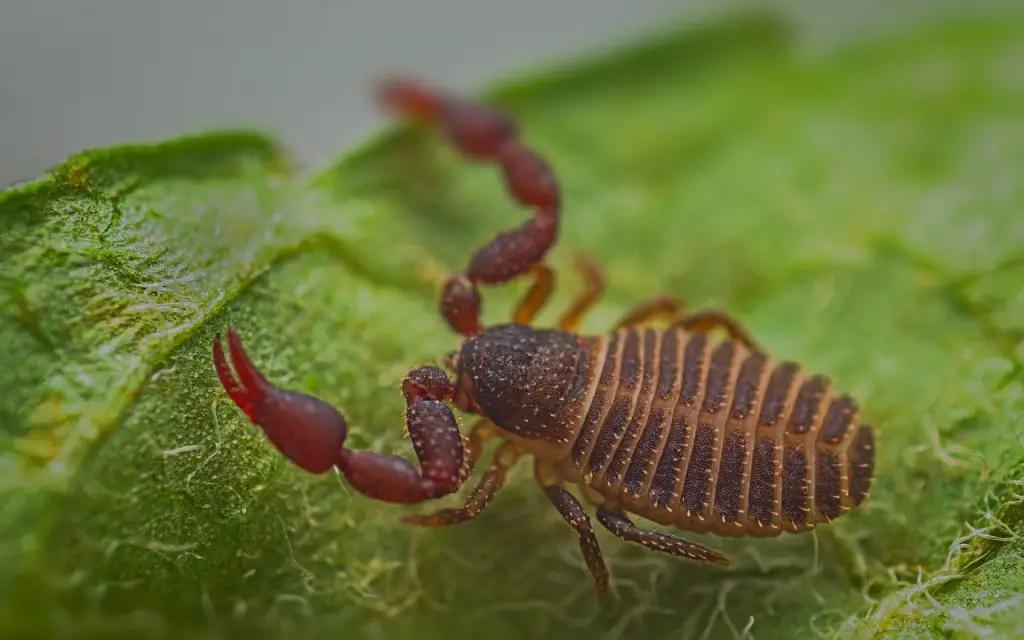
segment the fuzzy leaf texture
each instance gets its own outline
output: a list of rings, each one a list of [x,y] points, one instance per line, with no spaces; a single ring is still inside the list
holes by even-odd
[[[540,317],[548,325],[582,287],[571,264],[579,251],[596,257],[606,269],[609,293],[586,319],[586,331],[604,331],[629,305],[658,294],[680,295],[693,308],[720,307],[737,316],[772,353],[828,374],[860,401],[878,436],[877,482],[866,505],[815,533],[756,541],[687,536],[732,555],[737,566],[728,572],[659,556],[599,533],[619,595],[612,607],[599,608],[574,535],[533,484],[528,463],[519,465],[493,505],[476,521],[433,531],[398,524],[405,508],[364,500],[333,475],[309,477],[280,457],[227,399],[213,375],[210,342],[229,322],[238,328],[254,359],[277,384],[317,395],[344,409],[352,425],[349,446],[409,454],[399,383],[408,369],[437,361],[458,343],[437,312],[437,287],[494,233],[518,223],[525,213],[508,201],[493,166],[466,164],[433,133],[405,127],[389,131],[311,180],[294,173],[276,144],[255,133],[230,132],[80,154],[41,178],[0,193],[0,597],[0,636],[211,637],[246,633],[272,637],[420,638],[631,637],[1015,637],[1024,623],[1024,21],[966,19],[817,53],[795,48],[786,28],[758,16],[683,31],[501,86],[489,96],[516,116],[528,141],[554,165],[565,190],[564,226],[551,260],[559,275],[557,302]],[[484,291],[487,322],[504,320],[526,283]]]

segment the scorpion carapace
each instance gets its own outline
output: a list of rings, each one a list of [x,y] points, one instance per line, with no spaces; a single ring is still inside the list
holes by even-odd
[[[466,158],[495,161],[501,167],[509,193],[519,202],[534,207],[535,215],[516,229],[499,234],[474,255],[465,271],[454,275],[441,287],[440,311],[449,326],[463,337],[461,346],[444,360],[455,381],[435,365],[412,370],[403,381],[407,427],[420,468],[402,457],[346,448],[347,422],[339,411],[317,398],[272,386],[247,357],[235,330],[227,329],[233,375],[218,339],[213,346],[216,371],[228,395],[283,454],[309,473],[320,474],[337,467],[354,489],[373,499],[396,503],[418,503],[455,493],[466,483],[488,439],[500,438],[490,463],[463,506],[402,518],[409,523],[436,527],[463,522],[481,513],[504,483],[508,471],[523,455],[534,458],[534,476],[549,499],[578,535],[584,557],[601,596],[608,592],[608,573],[588,515],[566,484],[578,485],[586,499],[595,504],[598,521],[618,537],[664,553],[713,564],[728,565],[726,557],[691,541],[638,527],[627,514],[684,530],[730,536],[774,536],[784,531],[803,532],[842,515],[865,500],[874,476],[874,431],[862,423],[856,401],[836,391],[828,377],[806,374],[793,362],[774,362],[733,319],[716,310],[686,314],[679,299],[659,296],[626,313],[613,331],[602,335],[580,335],[576,330],[581,319],[604,291],[602,272],[589,259],[578,262],[587,287],[552,330],[530,325],[553,291],[553,272],[544,260],[557,236],[561,196],[548,163],[521,143],[510,119],[501,111],[461,100],[421,83],[400,80],[384,83],[379,95],[384,104],[410,118],[440,127]],[[480,284],[499,284],[526,275],[533,282],[509,323],[485,328],[481,323]],[[465,438],[450,406],[480,417]],[[716,329],[726,333],[722,339],[711,338]]]

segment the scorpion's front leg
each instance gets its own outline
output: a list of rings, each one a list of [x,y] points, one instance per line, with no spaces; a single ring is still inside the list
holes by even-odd
[[[410,372],[402,385],[407,407],[406,416],[407,427],[420,465],[419,470],[404,458],[367,451],[355,451],[344,447],[348,429],[346,420],[336,408],[312,396],[275,387],[257,370],[246,354],[234,329],[228,328],[229,348],[237,379],[232,375],[218,338],[213,347],[216,371],[228,395],[265,434],[274,446],[298,466],[313,474],[325,473],[336,465],[352,487],[370,498],[393,503],[416,503],[445,496],[458,490],[465,478],[467,452],[454,415],[445,402],[451,400],[454,390],[445,373],[436,367],[424,367]]]
[[[491,502],[495,495],[504,485],[508,472],[522,455],[522,451],[513,442],[503,442],[495,452],[490,466],[484,473],[463,507],[442,509],[431,513],[406,516],[402,521],[411,524],[439,527],[460,523],[476,517]]]

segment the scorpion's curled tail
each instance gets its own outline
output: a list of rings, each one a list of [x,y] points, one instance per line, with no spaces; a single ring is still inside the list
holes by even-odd
[[[560,196],[554,173],[547,162],[518,139],[516,127],[509,117],[499,110],[453,97],[434,87],[410,80],[390,80],[381,84],[377,94],[380,102],[404,116],[438,126],[465,157],[475,160],[493,160],[501,167],[509,193],[518,202],[535,208],[535,216],[515,229],[501,233],[476,252],[465,271],[449,279],[441,295],[441,310],[447,322],[455,331],[468,336],[481,332],[479,283],[496,284],[508,281],[529,271],[543,259],[557,238]]]

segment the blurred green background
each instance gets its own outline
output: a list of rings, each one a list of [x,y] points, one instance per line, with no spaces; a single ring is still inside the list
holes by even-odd
[[[540,319],[549,323],[581,287],[569,264],[578,251],[594,255],[606,269],[610,290],[586,322],[587,331],[604,331],[630,304],[657,294],[678,294],[694,307],[720,307],[739,317],[772,353],[829,374],[860,400],[879,434],[878,480],[865,507],[812,534],[751,542],[691,536],[734,557],[737,567],[728,573],[664,558],[598,533],[615,580],[616,605],[599,609],[573,534],[536,488],[525,463],[480,519],[445,530],[414,530],[396,522],[403,509],[362,500],[333,475],[309,478],[279,458],[224,397],[211,368],[210,342],[228,322],[239,328],[256,362],[281,386],[304,389],[344,408],[353,426],[350,446],[407,453],[398,383],[409,368],[436,360],[457,343],[436,312],[436,286],[494,232],[521,220],[489,166],[467,165],[428,131],[394,129],[355,150],[325,172],[296,172],[278,145],[255,132],[232,131],[82,154],[41,177],[0,194],[0,497],[1,635],[12,637],[353,637],[357,638],[684,637],[1016,637],[1024,624],[1024,337],[1024,179],[1024,20],[1007,14],[966,14],[821,47],[805,47],[798,27],[763,13],[663,30],[636,42],[508,80],[491,91],[560,174],[566,201],[562,239],[550,260],[560,273],[558,300]],[[503,320],[525,283],[485,292],[488,322]]]

